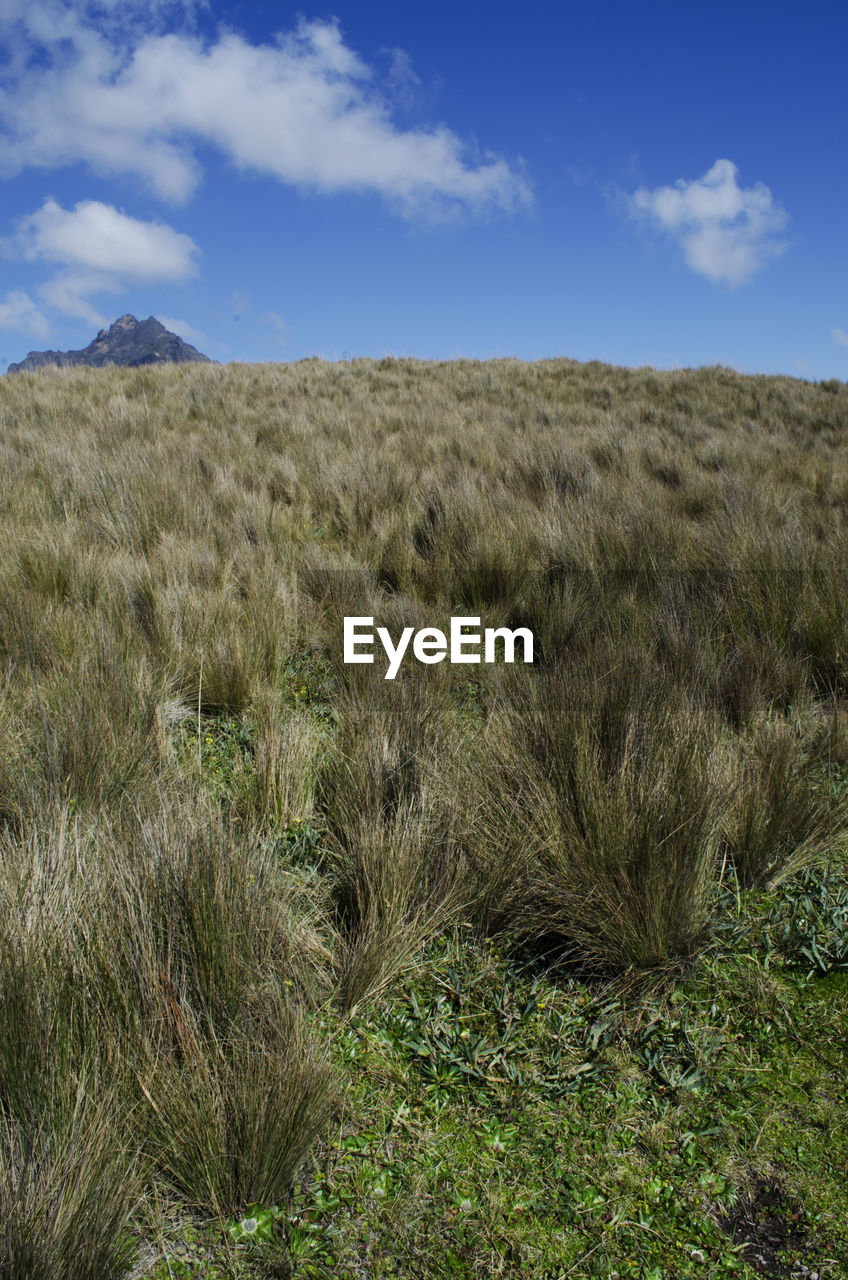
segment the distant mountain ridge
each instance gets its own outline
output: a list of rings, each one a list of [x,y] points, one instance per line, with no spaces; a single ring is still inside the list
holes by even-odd
[[[22,362],[8,365],[7,373],[33,371],[49,365],[64,366],[88,366],[99,367],[110,364],[132,367],[171,362],[195,362],[216,363],[151,316],[142,322],[127,313],[106,329],[101,330],[87,348],[77,351],[31,351]]]

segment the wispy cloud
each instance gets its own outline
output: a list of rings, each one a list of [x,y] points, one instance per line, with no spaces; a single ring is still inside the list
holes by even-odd
[[[120,294],[123,290],[123,284],[115,278],[96,273],[69,270],[61,272],[37,287],[38,295],[45,304],[66,316],[80,319],[93,326],[100,327],[106,323],[106,316],[90,301],[94,297],[105,294]]]
[[[36,304],[25,291],[14,291],[6,294],[5,300],[0,301],[0,326],[39,338],[45,338],[49,331],[49,323]]]
[[[838,345],[848,347],[848,333],[838,327],[831,330],[831,335],[834,342]]]
[[[234,289],[231,293],[229,301],[232,311],[232,320],[239,321],[250,309],[250,300],[247,295],[238,289]]]
[[[259,317],[261,323],[270,326],[274,332],[277,343],[282,346],[288,345],[290,338],[291,331],[289,326],[282,318],[279,314],[274,311],[267,311]]]
[[[412,61],[407,52],[399,47],[380,51],[390,58],[387,82],[394,101],[404,108],[410,108],[421,102],[421,81],[414,69]]]
[[[81,201],[72,209],[65,209],[49,197],[40,209],[18,221],[13,235],[0,241],[3,253],[26,260],[55,264],[61,269],[37,289],[42,300],[65,314],[98,324],[103,318],[88,299],[99,293],[119,293],[131,284],[181,281],[195,272],[198,249],[191,238],[162,223],[137,220],[109,205],[94,201]]]
[[[777,236],[789,220],[787,214],[775,201],[769,188],[761,183],[745,188],[739,185],[737,167],[728,159],[719,159],[702,177],[691,180],[680,179],[673,185],[652,189],[640,188],[629,197],[629,208],[634,215],[646,219],[657,228],[668,233],[680,243],[687,265],[711,281],[735,286],[747,281],[771,259],[783,252],[788,244]]]
[[[346,45],[336,22],[301,20],[293,32],[280,35],[273,44],[252,44],[230,31],[207,43],[181,27],[177,34],[151,30],[137,3],[110,3],[96,9],[78,0],[3,0],[0,32],[12,54],[0,72],[0,167],[11,173],[32,165],[51,167],[83,162],[104,173],[130,173],[144,179],[165,199],[183,201],[202,176],[197,143],[213,144],[242,170],[269,174],[286,183],[324,193],[372,190],[410,216],[441,214],[450,208],[510,210],[531,200],[529,187],[517,169],[498,156],[473,154],[447,126],[401,130],[392,120],[390,102],[377,90],[371,69]],[[403,67],[408,82],[413,70]]]
[[[207,336],[184,320],[159,313],[157,317],[167,329],[183,338],[187,342],[196,345],[208,343]]]

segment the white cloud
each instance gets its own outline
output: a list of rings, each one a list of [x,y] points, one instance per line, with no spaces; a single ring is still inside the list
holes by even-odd
[[[124,285],[114,277],[100,274],[68,270],[59,273],[38,287],[38,295],[46,304],[65,315],[81,319],[97,328],[105,324],[105,316],[93,306],[89,299],[91,295],[107,293],[120,293]]]
[[[0,327],[18,331],[40,338],[45,338],[49,331],[49,323],[26,292],[14,291],[6,294],[5,300],[0,303]]]
[[[376,91],[370,69],[344,42],[336,22],[301,21],[294,32],[280,35],[274,44],[254,45],[230,31],[209,44],[189,34],[158,34],[140,24],[137,5],[115,5],[107,14],[122,13],[122,22],[104,22],[103,12],[69,0],[34,0],[16,23],[0,19],[14,54],[0,75],[0,166],[13,173],[27,165],[58,166],[82,161],[102,172],[135,174],[150,183],[164,199],[186,199],[200,178],[200,164],[192,148],[199,142],[213,144],[243,170],[273,175],[284,182],[321,192],[374,191],[411,215],[442,212],[448,207],[511,209],[531,199],[523,177],[498,156],[472,156],[447,126],[403,130],[392,122],[389,103]],[[27,58],[37,48],[39,59]]]
[[[67,266],[141,282],[184,279],[195,270],[194,255],[199,251],[191,238],[164,224],[135,219],[108,205],[95,201],[84,201],[76,204],[73,210],[65,210],[55,200],[47,198],[40,210],[20,220],[13,240],[24,259],[57,262]]]
[[[629,198],[630,209],[635,215],[648,218],[654,225],[675,237],[682,246],[686,262],[693,270],[714,282],[723,282],[735,286],[748,280],[770,259],[782,253],[787,246],[776,235],[788,222],[787,214],[774,200],[770,189],[762,183],[746,188],[738,186],[738,169],[729,159],[719,159],[703,177],[692,180],[679,179],[674,185],[652,189],[640,188]]]
[[[157,317],[168,330],[178,335],[191,344],[197,345],[208,342],[206,335],[181,319],[160,314]]]
[[[54,199],[47,199],[38,211],[19,220],[12,236],[0,242],[3,252],[28,260],[57,264],[61,269],[37,289],[42,300],[65,314],[101,325],[104,317],[88,301],[93,294],[122,292],[128,285],[183,280],[194,272],[197,247],[191,238],[162,223],[146,222],[130,217],[111,206],[94,201],[81,201],[71,210],[63,209]]]
[[[848,347],[848,333],[839,328],[835,328],[831,330],[831,335],[834,342],[838,345]]]

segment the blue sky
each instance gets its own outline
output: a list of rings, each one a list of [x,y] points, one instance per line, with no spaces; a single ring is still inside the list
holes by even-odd
[[[424,358],[565,356],[663,368],[721,363],[743,370],[848,379],[848,97],[844,67],[848,22],[845,5],[596,2],[589,5],[373,2],[308,9],[277,3],[157,0],[0,0],[0,370],[32,348],[79,348],[120,314],[155,315],[219,361],[410,355]]]

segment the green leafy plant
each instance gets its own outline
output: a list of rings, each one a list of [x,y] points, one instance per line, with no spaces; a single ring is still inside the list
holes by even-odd
[[[848,971],[848,880],[825,869],[805,872],[793,883],[792,890],[783,900],[777,944],[779,950],[789,964],[806,969],[809,977]]]
[[[225,1227],[226,1233],[234,1243],[256,1246],[271,1242],[279,1229],[279,1224],[283,1214],[278,1205],[266,1206],[255,1203],[247,1206],[242,1216],[229,1220]]]

